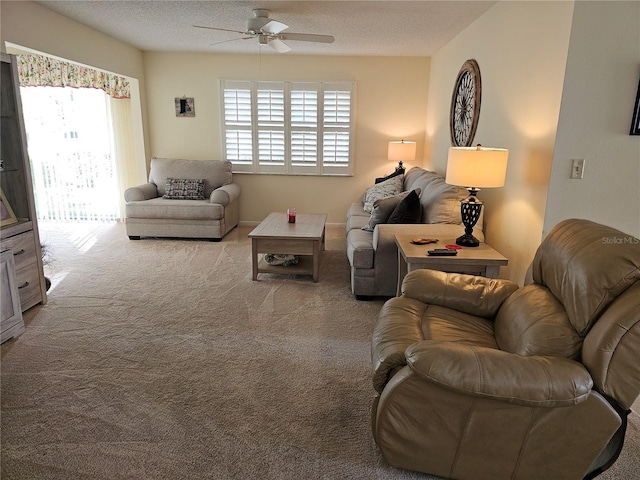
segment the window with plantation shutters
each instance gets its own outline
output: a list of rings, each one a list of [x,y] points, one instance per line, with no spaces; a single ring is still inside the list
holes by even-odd
[[[281,82],[220,80],[223,99],[223,137],[225,158],[233,162],[233,172],[289,174],[328,175],[352,175],[354,116],[354,82]]]

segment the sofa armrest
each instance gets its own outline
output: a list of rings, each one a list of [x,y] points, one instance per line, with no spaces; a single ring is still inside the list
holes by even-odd
[[[371,351],[373,372],[373,386],[380,394],[389,380],[398,369],[406,365],[405,353],[408,347],[425,339],[421,327],[421,319],[428,305],[418,301],[404,297],[394,297],[387,301],[381,308],[372,336],[372,347]]]
[[[587,399],[594,384],[587,369],[579,363],[562,357],[524,356],[495,349],[460,344],[452,342],[441,342],[425,340],[409,346],[406,352],[407,363],[413,372],[425,380],[466,395],[488,398],[514,404],[536,407],[558,407],[575,405]]]
[[[159,196],[156,184],[150,183],[146,183],[141,185],[132,187],[126,189],[124,195],[126,202],[148,200]]]
[[[438,305],[473,315],[488,318],[494,318],[504,301],[518,289],[518,285],[507,279],[495,279],[464,274],[448,273],[426,269],[411,271],[405,277],[402,284],[402,294],[427,304]]]
[[[235,183],[230,183],[217,188],[213,191],[210,196],[210,202],[221,205],[226,206],[235,201],[239,198],[241,189],[239,185]]]

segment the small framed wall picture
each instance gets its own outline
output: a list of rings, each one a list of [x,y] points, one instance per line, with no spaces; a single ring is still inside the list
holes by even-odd
[[[180,98],[176,97],[175,100],[175,111],[177,117],[195,117],[195,111],[194,98],[190,98],[184,97]]]
[[[3,191],[0,188],[0,226],[4,226],[12,224],[18,221]]]
[[[640,135],[640,79],[638,83],[638,88],[637,92],[634,106],[631,126],[630,131],[630,135]]]

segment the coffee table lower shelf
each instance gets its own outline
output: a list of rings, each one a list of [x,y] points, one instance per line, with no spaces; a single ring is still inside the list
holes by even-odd
[[[270,265],[262,257],[258,263],[257,273],[271,273],[283,275],[313,275],[313,260],[312,256],[300,256],[299,263],[295,265],[286,266]]]

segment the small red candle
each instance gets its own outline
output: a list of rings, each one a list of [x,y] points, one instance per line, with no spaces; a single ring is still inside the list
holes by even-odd
[[[291,208],[287,210],[288,219],[288,223],[295,223],[296,221],[296,212],[295,208]]]

